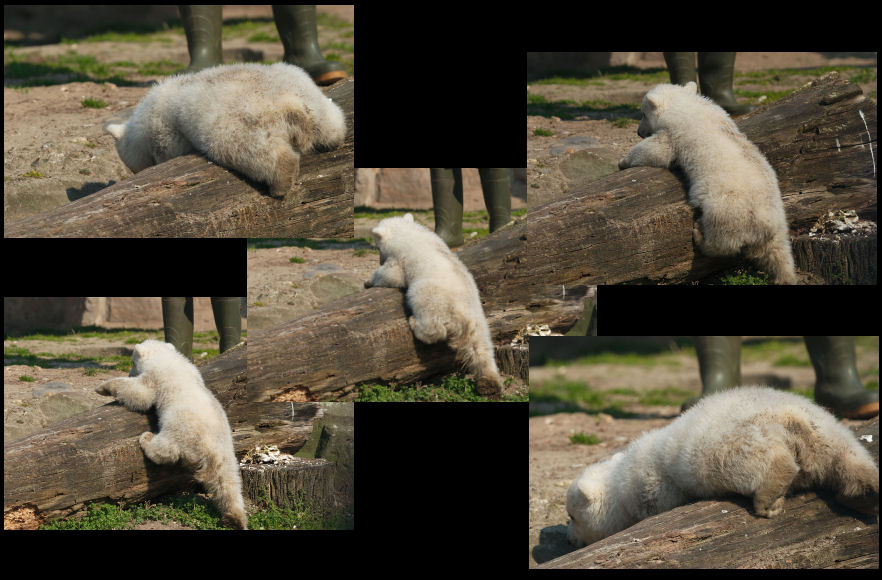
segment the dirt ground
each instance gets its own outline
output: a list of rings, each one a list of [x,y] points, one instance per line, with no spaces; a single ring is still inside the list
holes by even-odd
[[[248,254],[248,285],[249,327],[256,330],[290,319],[314,310],[324,304],[351,293],[364,290],[363,283],[380,264],[377,251],[360,251],[372,247],[367,243],[361,240],[350,243],[317,243],[314,247],[285,245],[273,242],[273,247],[250,247]],[[292,257],[303,262],[292,262]]]
[[[615,171],[617,162],[631,147],[641,140],[636,131],[636,123],[620,126],[607,120],[611,115],[600,112],[565,121],[557,117],[527,116],[527,178],[530,203],[540,203],[559,196],[576,185]],[[549,101],[571,100],[578,103],[597,101],[614,104],[639,104],[642,95],[656,83],[598,78],[597,82],[577,85],[528,83],[528,95],[541,95]],[[784,53],[738,53],[735,64],[736,73],[785,68],[808,69],[817,67],[847,65],[876,67],[875,59],[835,56],[806,52]],[[772,80],[771,84],[764,79],[761,84],[744,78],[736,78],[736,90],[751,91],[777,91],[792,90],[817,77],[813,74],[799,75],[788,74]],[[662,53],[642,53],[642,58],[633,64],[640,68],[665,68]],[[860,84],[865,95],[876,93],[875,78],[872,83]],[[552,132],[550,136],[534,136],[536,128]],[[612,164],[605,173],[597,174],[598,165]],[[750,99],[737,97],[739,102],[750,103]],[[639,113],[635,112],[633,117],[639,120]]]
[[[111,82],[67,82],[19,88],[26,79],[17,79],[7,70],[4,81],[4,224],[73,201],[128,178],[132,175],[117,155],[113,137],[103,129],[106,124],[137,104],[155,81],[190,63],[184,34],[167,34],[155,42],[97,40],[4,47],[6,65],[14,53],[17,62],[32,63],[31,74],[45,61],[62,63],[67,59],[94,60],[100,68],[87,76],[101,77],[119,74],[134,86],[119,86]],[[282,60],[283,47],[279,41],[269,42],[254,41],[255,34],[241,34],[223,41],[224,61]],[[224,23],[245,18],[262,19],[261,29],[274,38],[277,34],[270,5],[262,6],[224,6],[223,13]],[[354,43],[354,36],[344,36],[345,30],[319,26],[319,44],[324,47],[336,42]],[[140,63],[165,62],[170,70],[147,76],[139,75],[120,63]],[[354,22],[354,6],[320,6],[317,11]],[[121,15],[115,10],[95,10],[93,6],[89,18],[118,21]],[[15,29],[15,23],[6,21],[5,38],[21,38],[25,23]],[[154,17],[178,18],[176,7],[161,7],[172,11]],[[107,106],[88,107],[83,104],[84,98],[102,102]],[[56,70],[49,82],[65,81]],[[62,34],[76,39],[75,32],[65,30]],[[339,55],[345,60],[354,58],[352,53]],[[72,70],[68,77],[75,78],[79,75]],[[124,21],[121,25],[138,24]]]
[[[615,396],[624,403],[624,410],[636,414],[634,418],[614,418],[608,415],[579,412],[560,412],[563,404],[531,403],[531,416],[529,420],[529,486],[530,492],[529,563],[531,567],[575,550],[566,540],[567,515],[565,508],[566,491],[573,480],[585,467],[609,456],[645,431],[664,426],[679,416],[679,406],[647,406],[636,403],[636,396]],[[697,360],[692,354],[677,354],[672,361],[648,368],[642,365],[604,364],[530,367],[531,388],[553,378],[562,376],[571,381],[585,382],[593,390],[605,391],[625,389],[641,392],[673,386],[692,391],[697,397],[701,390]],[[812,389],[815,377],[802,341],[796,340],[790,342],[780,350],[758,360],[742,360],[742,380],[744,384],[769,384],[775,380],[789,380],[793,389]],[[858,348],[858,370],[873,369],[861,375],[862,382],[878,381],[878,349]],[[571,443],[569,437],[576,433],[596,434],[602,441],[596,445],[579,445]],[[788,354],[801,363],[783,365],[775,363]],[[845,421],[850,425],[861,423],[857,421]]]

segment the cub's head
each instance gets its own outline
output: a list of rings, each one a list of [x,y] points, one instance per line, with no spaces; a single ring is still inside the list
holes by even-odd
[[[424,238],[426,234],[435,235],[424,226],[416,222],[411,214],[408,213],[403,216],[392,217],[381,220],[377,226],[371,231],[376,245],[382,250],[391,244],[398,243],[402,243],[406,245],[410,245]]]
[[[133,365],[129,376],[136,376],[143,373],[145,366],[158,360],[167,359],[168,356],[180,356],[175,348],[172,344],[156,340],[148,339],[139,344],[134,347],[132,360]]]
[[[623,457],[623,453],[617,453],[612,458],[589,466],[573,481],[567,492],[566,508],[570,519],[567,532],[568,541],[575,546],[581,547],[606,537],[624,528],[622,506],[615,505],[615,494],[611,493],[610,486],[616,485],[610,476],[616,463]]]
[[[372,230],[372,234],[376,243],[379,244],[381,240],[391,237],[403,228],[407,228],[414,223],[412,214],[408,213],[403,216],[387,218],[380,221],[378,225]]]
[[[695,82],[689,82],[685,86],[666,84],[661,84],[648,91],[642,102],[641,109],[643,113],[643,117],[638,128],[638,135],[644,138],[648,137],[663,127],[664,123],[663,117],[668,110],[675,107],[683,109],[683,101],[697,95],[697,87]]]
[[[130,120],[124,123],[108,123],[104,128],[114,137],[118,154],[123,162],[134,174],[156,164],[150,146],[152,139],[146,134],[147,130],[142,116],[134,120]]]
[[[387,218],[381,221],[372,231],[375,244],[380,250],[382,261],[389,257],[399,257],[420,255],[426,252],[436,252],[449,253],[449,249],[442,239],[431,230],[415,221],[414,217],[409,213],[403,216]]]

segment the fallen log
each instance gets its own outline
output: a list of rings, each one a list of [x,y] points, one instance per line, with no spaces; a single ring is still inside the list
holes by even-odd
[[[416,340],[407,322],[404,293],[398,289],[372,288],[345,297],[310,313],[263,330],[250,332],[248,359],[248,400],[253,401],[283,400],[293,394],[305,395],[308,400],[333,400],[349,395],[362,383],[407,383],[457,368],[454,353],[444,344],[426,345]],[[531,262],[532,244],[526,244],[525,225],[522,221],[494,233],[456,253],[476,279],[493,339],[497,344],[507,342],[529,324],[549,324],[554,330],[565,330],[573,326],[581,315],[588,287],[548,284],[540,277],[534,277]]]
[[[35,509],[41,517],[52,518],[71,514],[83,508],[86,503],[96,501],[138,502],[186,486],[192,479],[192,474],[178,465],[158,465],[147,460],[140,448],[138,438],[143,431],[158,431],[156,415],[133,412],[114,402],[69,418],[39,432],[4,445],[4,513],[23,507]],[[304,445],[312,430],[312,422],[323,413],[320,406],[312,403],[288,404],[253,404],[244,401],[245,349],[244,344],[220,355],[200,368],[208,388],[215,392],[228,413],[237,454],[261,441],[270,440],[290,453]]]
[[[549,282],[565,284],[680,283],[701,279],[734,263],[695,255],[692,240],[693,210],[686,205],[685,179],[663,168],[639,167],[619,172],[577,187],[567,196],[530,208],[527,218],[530,246],[542,250],[532,267]],[[876,220],[875,140],[877,107],[863,96],[860,88],[840,78],[837,73],[829,73],[780,100],[736,121],[744,133],[758,145],[776,170],[792,232],[803,233],[830,210],[854,210],[865,219]]]
[[[354,234],[354,140],[353,123],[354,79],[335,84],[327,93],[346,112],[348,131],[344,145],[334,151],[307,154],[302,157],[298,182],[284,201],[269,197],[266,185],[253,182],[198,155],[181,156],[139,172],[134,177],[63,206],[5,225],[4,237],[326,237],[349,238]]]
[[[785,512],[770,520],[753,514],[751,500],[741,497],[726,501],[698,501],[646,519],[616,534],[543,564],[540,568],[878,568],[878,522],[876,516],[860,514],[836,503],[832,492],[804,492],[785,499]],[[878,463],[879,418],[854,428],[857,435],[872,434],[874,443],[866,446]]]

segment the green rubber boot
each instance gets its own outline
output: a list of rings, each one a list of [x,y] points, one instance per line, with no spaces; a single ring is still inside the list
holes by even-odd
[[[441,237],[449,247],[461,246],[464,242],[462,231],[463,203],[463,193],[462,172],[460,168],[430,168],[433,209],[435,221],[435,233]]]
[[[172,344],[181,353],[192,361],[193,319],[193,298],[175,297],[168,298],[162,297],[162,312],[165,338],[165,342]]]
[[[719,105],[731,115],[740,115],[753,110],[757,107],[750,105],[739,105],[736,101],[733,94],[734,66],[736,52],[710,52],[698,54],[698,65],[701,93],[710,98]]]
[[[479,172],[484,200],[489,216],[489,231],[493,232],[508,224],[511,220],[511,202],[510,177],[510,168],[479,168]]]
[[[302,68],[308,72],[316,84],[323,86],[332,84],[337,81],[346,78],[345,68],[341,63],[325,60],[319,49],[315,5],[281,6],[273,5],[273,13],[277,29],[284,48],[284,61]]]
[[[696,71],[695,52],[663,52],[672,84],[684,86],[689,82],[698,82]]]
[[[222,64],[222,10],[220,5],[181,5],[179,9],[187,40],[190,64],[185,72],[191,73]]]
[[[877,416],[879,411],[878,392],[867,391],[860,381],[856,367],[854,338],[850,336],[805,336],[805,343],[816,374],[816,381],[814,393],[816,402],[828,408],[841,417],[856,419],[865,419]]]
[[[698,359],[702,384],[702,397],[741,385],[740,363],[741,336],[695,336],[694,340]],[[681,410],[685,411],[697,402],[699,398],[691,398],[684,403]]]
[[[241,342],[241,332],[240,297],[211,297],[212,308],[216,326],[219,334],[219,352],[223,353]]]

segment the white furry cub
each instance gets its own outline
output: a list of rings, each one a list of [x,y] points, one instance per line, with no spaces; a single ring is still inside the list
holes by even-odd
[[[195,470],[195,478],[202,483],[218,506],[227,524],[240,529],[247,529],[247,520],[241,490],[240,472],[234,449],[231,431],[225,412],[219,402],[205,386],[199,370],[169,343],[153,340],[147,340],[134,347],[133,367],[129,378],[117,378],[103,383],[95,390],[100,394],[114,397],[131,411],[145,412],[155,405],[159,420],[159,433],[144,432],[140,437],[140,445],[145,455],[154,463],[167,464],[181,460],[183,464]]]
[[[429,344],[445,340],[476,377],[479,394],[500,395],[502,390],[502,380],[498,373],[490,331],[483,312],[478,289],[469,271],[451,251],[439,236],[413,220],[413,216],[409,213],[404,216],[384,219],[371,231],[380,250],[380,265],[365,284],[366,288],[377,286],[407,289],[406,296],[407,303],[413,314],[408,320],[416,339]]]
[[[701,211],[697,226],[693,231],[694,240],[699,249],[707,256],[735,255],[743,250],[745,257],[755,260],[767,271],[775,284],[795,284],[796,280],[788,226],[775,172],[758,148],[743,135],[725,111],[710,100],[697,94],[696,83],[691,82],[684,86],[661,84],[650,90],[643,99],[642,108],[644,116],[637,133],[645,139],[632,148],[619,163],[620,169],[639,166],[669,167],[675,163],[682,168],[689,180],[688,203]]]
[[[342,110],[321,92],[306,72],[293,65],[278,63],[269,66],[254,64],[220,65],[192,74],[182,74],[165,79],[147,93],[126,124],[108,124],[107,129],[117,140],[117,151],[124,162],[134,173],[182,154],[198,152],[219,164],[238,171],[257,182],[269,184],[271,196],[285,197],[299,173],[300,155],[313,150],[330,150],[342,145],[347,131]]]
[[[783,497],[789,490],[818,486],[835,490],[839,501],[860,509],[875,501],[878,506],[879,472],[873,458],[849,430],[828,412],[801,396],[763,387],[741,387],[703,398],[693,407],[669,425],[646,433],[607,460],[589,466],[574,480],[567,493],[567,510],[571,518],[568,530],[569,542],[579,546],[599,540],[626,528],[643,519],[684,504],[693,499],[718,497],[730,493],[752,497],[756,514],[771,518],[783,511]]]

